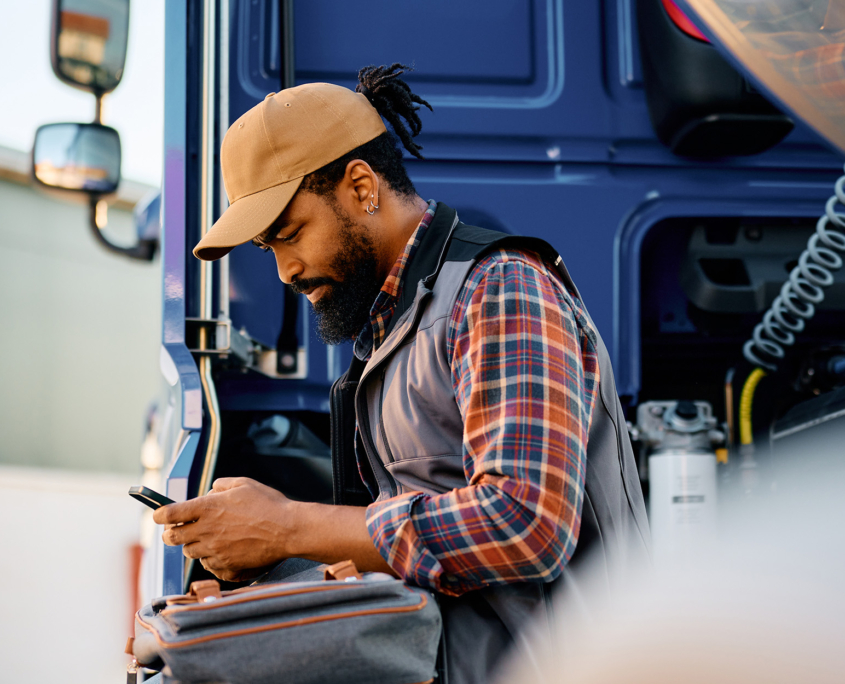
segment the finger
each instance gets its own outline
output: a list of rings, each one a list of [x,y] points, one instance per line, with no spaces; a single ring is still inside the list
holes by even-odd
[[[168,545],[173,546],[188,544],[198,541],[197,529],[193,523],[185,525],[170,526],[166,529],[162,536],[163,541]]]
[[[183,546],[183,555],[188,558],[198,559],[202,562],[207,557],[207,553],[200,542],[194,542]]]
[[[215,564],[213,558],[201,557],[199,560],[201,564],[206,570],[219,579],[227,582],[230,577],[230,571],[216,565]]]
[[[158,524],[166,525],[168,524],[175,525],[175,524],[192,522],[197,520],[205,502],[198,499],[192,499],[184,502],[171,504],[162,507],[154,511],[153,516],[153,520]]]
[[[235,477],[231,478],[220,478],[214,481],[212,488],[212,492],[218,493],[232,489],[236,487],[244,486],[253,481],[249,478],[241,477]]]
[[[210,573],[216,578],[221,581],[230,581],[226,571],[219,570],[215,570],[209,567],[204,566],[206,570]]]

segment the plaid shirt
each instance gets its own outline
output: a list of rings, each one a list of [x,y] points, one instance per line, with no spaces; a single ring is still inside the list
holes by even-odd
[[[387,277],[370,311],[370,320],[359,335],[354,344],[354,354],[362,360],[367,360],[383,341],[388,327],[395,311],[402,288],[405,270],[416,251],[426,230],[432,221],[438,204],[432,200],[417,227]]]
[[[478,261],[463,286],[450,319],[447,344],[455,397],[464,422],[463,463],[467,486],[436,496],[413,491],[368,506],[367,523],[372,541],[393,569],[408,581],[453,596],[485,586],[519,581],[552,581],[574,552],[579,533],[584,490],[587,440],[599,377],[595,334],[578,301],[568,293],[560,279],[533,253],[500,249]],[[404,271],[437,205],[433,202],[385,284],[364,338],[373,332],[378,345],[396,305]]]

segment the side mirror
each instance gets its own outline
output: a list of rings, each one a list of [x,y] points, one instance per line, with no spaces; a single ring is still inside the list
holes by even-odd
[[[151,260],[157,250],[160,242],[161,226],[161,191],[153,191],[136,204],[134,215],[138,246],[148,249]]]
[[[51,61],[54,72],[59,79],[70,85],[95,94],[98,98],[116,88],[122,78],[127,48],[129,19],[129,0],[54,0],[51,39]]]
[[[33,151],[33,172],[36,180],[47,187],[88,192],[100,195],[116,192],[120,179],[121,146],[118,132],[112,128],[98,124],[60,123],[41,126],[36,133]]]
[[[60,123],[41,126],[36,133],[32,156],[33,175],[38,183],[49,188],[87,193],[89,198],[90,216],[89,225],[96,240],[109,251],[132,258],[149,261],[153,259],[159,241],[153,236],[140,236],[137,246],[127,248],[112,244],[102,231],[107,222],[107,204],[101,197],[116,191],[120,181],[121,147],[119,135],[115,129],[99,124]]]

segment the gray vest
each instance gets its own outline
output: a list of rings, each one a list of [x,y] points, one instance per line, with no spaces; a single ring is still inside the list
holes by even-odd
[[[558,254],[546,243],[537,239],[512,236],[462,224],[453,210],[441,203],[410,265],[397,308],[383,343],[366,364],[356,360],[332,390],[333,450],[336,503],[361,504],[384,499],[406,491],[440,494],[468,484],[462,466],[463,423],[452,387],[451,372],[446,347],[449,318],[464,283],[475,263],[492,249],[514,248],[534,251],[559,272],[569,292],[581,299]],[[591,573],[600,572],[608,577],[649,552],[649,535],[644,502],[623,411],[617,396],[608,352],[596,332],[600,372],[600,383],[588,441],[585,496],[577,548],[566,573],[550,584],[518,583],[470,592],[460,597],[441,597],[445,631],[445,653],[449,683],[486,682],[500,655],[514,642],[527,617],[549,607],[550,589],[573,580],[582,561],[589,553]],[[356,417],[359,427],[359,454],[366,454],[366,462],[358,464],[368,489],[362,486],[351,447]]]

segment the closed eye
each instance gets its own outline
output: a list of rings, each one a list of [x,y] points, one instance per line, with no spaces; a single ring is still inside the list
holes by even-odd
[[[283,237],[276,237],[271,239],[271,242],[281,243],[285,243],[289,242],[301,231],[301,227],[295,230],[294,232],[287,236]],[[273,250],[269,243],[265,242],[258,242],[257,240],[253,240],[253,244],[259,247],[263,252],[269,252]]]
[[[284,237],[277,237],[276,240],[278,242],[285,243],[290,242],[302,229],[302,225],[294,231],[289,235]]]

